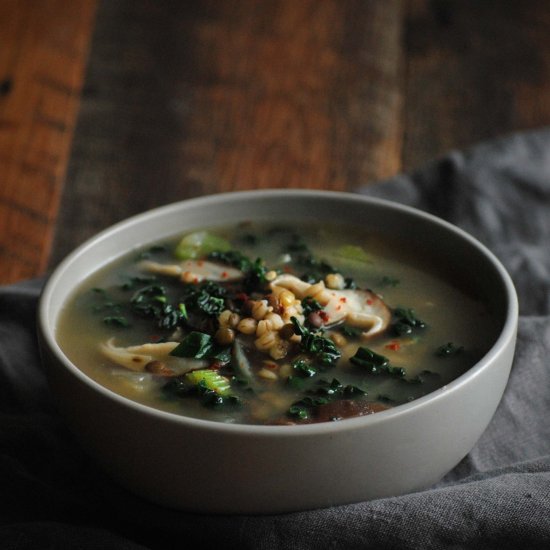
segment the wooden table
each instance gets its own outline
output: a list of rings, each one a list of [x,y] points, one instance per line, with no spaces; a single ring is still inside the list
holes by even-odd
[[[137,212],[169,202],[208,193],[250,188],[301,187],[346,190],[412,169],[454,147],[461,147],[505,133],[550,124],[550,3],[546,0],[234,0],[153,1],[141,0],[1,0],[0,13],[0,284],[42,275],[74,247],[100,229]]]

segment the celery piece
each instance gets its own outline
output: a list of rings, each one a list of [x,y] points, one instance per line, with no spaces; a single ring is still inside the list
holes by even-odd
[[[231,250],[231,245],[226,239],[205,231],[198,231],[187,235],[182,238],[174,250],[175,257],[181,260],[197,259],[205,256],[215,251],[220,251],[225,252]]]
[[[343,245],[336,250],[336,256],[343,259],[355,261],[357,262],[368,263],[372,261],[369,255],[365,251],[362,247],[354,245]]]
[[[209,369],[201,369],[193,371],[186,374],[185,377],[188,382],[196,386],[201,385],[207,389],[213,391],[222,396],[228,396],[230,393],[230,383],[228,379],[217,372]]]

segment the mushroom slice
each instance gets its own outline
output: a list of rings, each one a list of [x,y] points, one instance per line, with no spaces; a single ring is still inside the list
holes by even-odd
[[[253,387],[255,384],[255,380],[251,364],[248,358],[243,344],[241,340],[236,338],[232,349],[233,365],[239,377],[241,378]]]
[[[359,328],[363,330],[363,337],[368,338],[382,332],[388,327],[391,320],[391,312],[389,308],[380,297],[368,290],[349,289],[347,290],[338,290],[330,291],[331,298],[325,307],[325,311],[328,316],[328,320],[327,324],[333,324],[337,322],[343,321],[352,326]]]
[[[146,260],[139,263],[139,267],[145,271],[168,276],[180,277],[183,282],[190,283],[198,283],[204,280],[217,281],[215,282],[233,281],[241,279],[245,276],[242,271],[228,266],[202,260],[188,260],[175,264],[163,264]]]
[[[152,361],[169,355],[171,351],[179,345],[178,342],[150,343],[137,346],[123,347],[117,347],[114,343],[114,338],[110,338],[107,342],[99,344],[100,350],[104,356],[113,362],[125,368],[136,372],[140,372],[144,371],[146,365]]]
[[[389,308],[381,298],[368,290],[348,289],[343,290],[321,289],[322,299],[319,300],[323,305],[328,318],[325,325],[332,325],[343,322],[362,329],[364,337],[370,337],[383,331],[387,328],[391,320],[391,312]],[[277,286],[291,290],[300,300],[311,293],[309,289],[313,286],[293,275],[283,274],[276,278],[271,284],[272,289]]]

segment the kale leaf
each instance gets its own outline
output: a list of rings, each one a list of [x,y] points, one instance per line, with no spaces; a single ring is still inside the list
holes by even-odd
[[[459,354],[463,352],[464,350],[463,346],[458,346],[451,342],[450,342],[437,348],[436,352],[435,352],[437,356],[445,358]]]
[[[155,320],[158,327],[167,330],[171,330],[178,326],[183,324],[187,318],[187,312],[185,306],[181,303],[174,305],[168,303],[167,291],[163,285],[153,284],[142,288],[135,292],[130,301],[131,309],[136,315],[147,318],[151,318]]]
[[[184,287],[181,297],[181,301],[185,304],[186,309],[190,311],[212,317],[220,314],[225,308],[225,299],[227,292],[224,287],[212,281],[205,281],[198,284],[189,284]]]
[[[169,355],[185,358],[206,359],[215,361],[222,364],[228,364],[231,360],[231,347],[220,346],[215,343],[213,337],[209,334],[196,331],[193,331],[186,335],[179,345]]]
[[[391,366],[388,358],[377,353],[365,347],[359,347],[355,355],[350,358],[350,362],[367,370],[368,373],[374,375],[385,374],[401,378],[405,376],[406,372],[404,368]]]
[[[236,250],[228,251],[216,251],[209,254],[208,259],[229,265],[235,267],[244,273],[245,278],[243,283],[245,288],[248,292],[261,288],[267,282],[266,275],[268,270],[261,258],[252,260],[247,256]]]
[[[304,397],[298,401],[294,402],[287,411],[288,416],[301,420],[305,420],[309,418],[318,407],[339,399],[348,399],[363,396],[367,393],[357,386],[351,385],[344,385],[335,378],[331,380],[320,379],[316,386],[307,391]]]
[[[294,327],[295,334],[301,336],[300,347],[302,351],[310,354],[323,365],[328,366],[332,366],[341,357],[341,353],[336,346],[333,341],[328,338],[322,336],[317,332],[313,332],[302,325],[296,317],[290,317]]]
[[[413,309],[407,308],[396,308],[393,312],[394,320],[391,326],[394,332],[398,336],[410,335],[415,329],[424,329],[427,325],[417,317]]]

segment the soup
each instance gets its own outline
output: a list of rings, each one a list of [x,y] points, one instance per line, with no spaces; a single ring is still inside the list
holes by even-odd
[[[406,243],[399,243],[356,227],[330,225],[268,224],[244,222],[232,226],[205,228],[131,252],[89,277],[65,306],[57,330],[57,339],[65,354],[88,376],[120,395],[161,410],[192,417],[222,422],[274,425],[290,425],[339,420],[378,412],[413,400],[448,384],[472,366],[487,352],[498,331],[483,301],[469,294],[437,267],[437,262]]]

